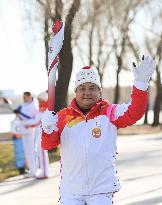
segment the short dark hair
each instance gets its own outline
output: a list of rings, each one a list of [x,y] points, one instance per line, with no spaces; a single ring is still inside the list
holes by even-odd
[[[31,92],[27,91],[23,93],[23,95],[28,96],[32,96]]]

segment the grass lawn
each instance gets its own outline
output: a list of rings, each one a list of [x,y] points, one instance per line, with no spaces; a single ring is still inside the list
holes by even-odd
[[[0,181],[1,181],[7,178],[18,175],[18,172],[16,168],[15,169],[14,160],[14,156],[13,145],[11,144],[0,144]]]
[[[13,144],[0,144],[0,182],[1,182],[6,179],[10,177],[19,175],[19,173],[15,166],[14,155],[14,149]],[[60,158],[59,149],[56,150],[56,149],[49,152],[49,159],[50,163],[60,160]]]

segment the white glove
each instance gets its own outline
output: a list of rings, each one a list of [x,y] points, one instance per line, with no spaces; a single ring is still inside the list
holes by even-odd
[[[45,133],[47,134],[51,134],[54,130],[57,131],[58,131],[57,124],[58,116],[56,115],[55,114],[53,111],[49,111],[47,108],[46,111],[44,111],[41,122],[42,122],[42,127]]]
[[[155,65],[155,61],[151,58],[149,56],[145,57],[143,55],[142,60],[142,61],[137,67],[134,62],[133,64],[133,69],[135,80],[136,81],[141,82],[148,83],[156,67]]]

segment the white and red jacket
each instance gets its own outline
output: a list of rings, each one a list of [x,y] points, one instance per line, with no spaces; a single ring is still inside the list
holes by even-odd
[[[58,130],[49,135],[43,132],[42,141],[42,145],[43,149],[51,149],[60,144],[60,149],[62,166],[61,175],[62,174],[60,191],[62,195],[87,195],[114,192],[118,191],[120,187],[119,181],[116,175],[115,161],[116,147],[117,129],[126,127],[133,124],[142,117],[146,109],[148,95],[147,91],[138,90],[134,85],[131,97],[131,102],[128,104],[117,105],[109,104],[105,101],[101,99],[96,103],[86,115],[83,115],[77,106],[74,99],[68,107],[58,112],[58,122],[57,124]]]

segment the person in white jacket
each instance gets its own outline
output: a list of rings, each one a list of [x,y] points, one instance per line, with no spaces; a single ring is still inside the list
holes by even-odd
[[[42,135],[42,147],[49,150],[54,148],[56,146],[60,145],[61,163],[62,164],[60,193],[61,199],[61,205],[111,205],[113,193],[119,191],[120,185],[116,170],[115,164],[117,129],[126,127],[133,124],[142,117],[145,112],[147,106],[149,81],[155,69],[155,62],[149,57],[145,57],[139,65],[134,67],[134,74],[135,80],[131,96],[131,101],[120,105],[118,104],[112,104],[107,102],[101,98],[101,86],[98,74],[89,66],[84,67],[81,71],[76,74],[75,89],[76,96],[68,107],[60,111],[56,115],[53,111],[46,110],[43,115],[42,120],[42,126],[43,130]]]
[[[24,124],[27,120],[31,120],[35,119],[36,116],[39,111],[38,102],[33,98],[31,93],[27,91],[23,93],[23,97],[24,103],[21,105],[16,109],[14,111],[17,115],[17,122],[16,127],[19,128],[19,134],[23,136],[22,137],[24,149],[26,161],[29,169],[29,176],[31,176],[35,177],[36,169],[36,164],[34,148],[35,134],[35,126],[24,126]]]
[[[36,172],[35,177],[38,179],[44,179],[48,178],[49,174],[49,164],[48,151],[41,148],[41,138],[42,134],[41,121],[43,112],[47,107],[48,94],[45,90],[45,92],[41,92],[37,97],[39,104],[39,112],[37,112],[34,118],[30,119],[26,119],[26,120],[22,122],[25,127],[35,127],[35,152],[36,168]]]

